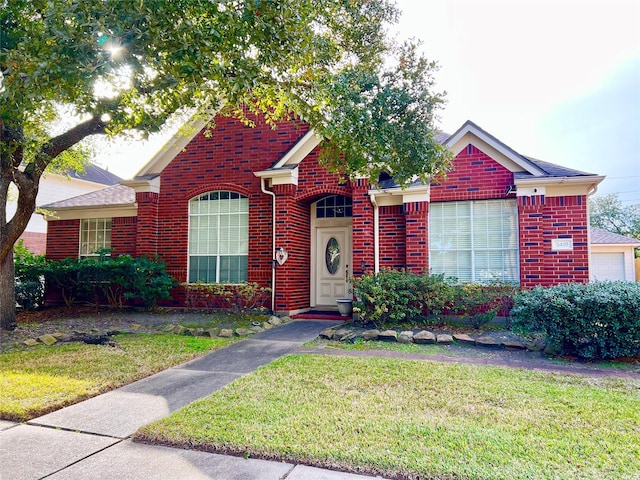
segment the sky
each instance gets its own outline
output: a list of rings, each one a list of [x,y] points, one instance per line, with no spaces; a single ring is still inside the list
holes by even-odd
[[[437,91],[447,91],[447,103],[441,112],[438,128],[449,133],[455,132],[466,120],[470,120],[521,154],[607,177],[600,185],[597,195],[616,193],[625,206],[640,203],[640,1],[631,0],[396,0],[403,14],[394,31],[400,39],[413,38],[421,40],[423,53],[441,66],[435,77]],[[122,178],[131,178],[165,142],[163,138],[157,137],[148,142],[129,145],[115,142],[94,160]]]

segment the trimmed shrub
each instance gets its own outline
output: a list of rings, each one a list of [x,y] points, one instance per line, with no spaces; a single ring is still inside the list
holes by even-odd
[[[100,257],[79,259],[68,259],[47,262],[43,271],[48,286],[58,290],[67,306],[80,302],[87,302],[98,304],[106,302],[111,306],[120,308],[126,303],[151,309],[160,300],[171,299],[170,290],[176,286],[175,280],[168,274],[164,263],[157,258],[137,257],[122,255],[113,257],[102,255]]]
[[[235,285],[219,284],[207,284],[199,282],[192,284],[184,284],[187,305],[192,308],[199,308],[208,310],[217,309],[227,309],[235,313],[245,312],[249,310],[262,310],[270,299],[271,289],[266,287],[262,287],[258,283],[250,282]]]
[[[542,332],[546,334],[549,345],[564,355],[576,356],[592,360],[609,359],[640,355],[640,284],[632,282],[597,282],[589,284],[566,284],[549,288],[537,287],[530,291],[522,292],[516,296],[512,312],[514,317],[514,328],[524,333]]]
[[[44,255],[36,255],[29,251],[23,244],[23,240],[20,240],[14,247],[15,277],[15,289],[16,301],[18,305],[27,310],[33,310],[44,305],[44,297],[45,293],[44,284],[44,278],[42,274],[42,270],[46,262]]]
[[[442,324],[442,314],[456,315],[470,321],[476,328],[493,320],[499,312],[507,316],[511,306],[514,293],[520,288],[516,285],[505,282],[493,282],[487,285],[476,283],[459,283],[455,278],[447,278],[443,275],[423,273],[417,274],[400,270],[383,269],[378,273],[366,274],[354,280],[354,292],[357,299],[354,311],[359,314],[361,320],[371,322],[378,328],[409,321],[420,324]]]
[[[497,280],[492,281],[487,284],[477,283],[458,283],[454,285],[455,290],[453,295],[454,299],[451,304],[450,309],[450,313],[461,317],[465,320],[469,320],[476,329],[494,320],[499,313],[509,319],[514,296],[519,290],[519,286],[513,283]]]
[[[354,311],[360,315],[361,321],[371,322],[380,330],[389,324],[395,324],[414,319],[422,313],[423,305],[420,301],[418,285],[419,281],[417,275],[409,272],[386,269],[382,271],[363,275],[354,281],[354,293],[357,300]]]

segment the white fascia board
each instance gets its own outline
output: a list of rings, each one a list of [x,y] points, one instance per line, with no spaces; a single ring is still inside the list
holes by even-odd
[[[72,207],[56,210],[49,210],[42,215],[46,221],[71,220],[78,219],[101,218],[128,217],[133,217],[137,216],[137,205],[126,204],[126,205],[101,206],[85,207]]]
[[[403,189],[399,187],[388,189],[384,189],[380,190],[376,189],[372,189],[367,192],[369,196],[375,197],[377,203],[381,206],[389,206],[400,205],[413,202],[430,202],[430,186],[428,185],[419,186]]]
[[[543,176],[544,172],[531,163],[527,161],[503,143],[494,138],[471,123],[469,123],[459,130],[444,143],[450,149],[464,137],[468,133],[470,133],[506,157],[524,170],[536,176]],[[454,152],[456,155],[458,152]]]
[[[590,195],[601,181],[606,177],[603,176],[583,176],[579,177],[553,177],[539,178],[513,179],[516,186],[516,195],[519,197],[524,196],[541,195],[552,196],[575,195]]]
[[[514,179],[515,186],[524,186],[543,185],[548,186],[552,185],[575,184],[582,184],[586,186],[591,186],[595,184],[598,184],[604,180],[605,176],[595,176],[559,177],[531,178]]]
[[[160,188],[161,178],[160,175],[150,179],[141,179],[125,180],[120,182],[120,184],[134,189],[136,193],[144,193],[148,192],[155,193],[160,193]]]
[[[277,185],[282,185],[289,184],[298,185],[298,167],[291,169],[269,170],[254,172],[254,175],[259,178],[264,178],[269,180],[270,186]]]
[[[283,167],[287,165],[297,165],[322,142],[323,138],[317,134],[312,128],[288,151],[285,154],[273,167],[275,169]]]
[[[136,175],[136,177],[156,173],[160,174],[178,154],[183,151],[195,136],[205,127],[209,120],[199,114],[194,116],[169,139],[142,168]],[[209,119],[214,116],[213,113]]]
[[[640,247],[640,241],[636,243],[594,243],[590,242],[590,246],[593,247],[614,247],[620,249],[626,248],[630,248],[632,249]]]

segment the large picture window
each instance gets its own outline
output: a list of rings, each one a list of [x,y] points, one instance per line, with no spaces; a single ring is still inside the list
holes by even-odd
[[[223,191],[207,192],[189,201],[189,282],[194,283],[200,281],[206,283],[239,283],[247,281],[248,249],[248,198],[235,192]]]
[[[112,223],[111,218],[95,218],[91,219],[85,219],[81,220],[80,233],[80,246],[79,257],[82,258],[94,256],[98,256],[100,251],[111,248],[111,235]]]
[[[441,273],[456,277],[462,281],[475,281],[482,282],[494,280],[519,281],[518,233],[517,210],[516,200],[497,200],[431,203],[429,209],[429,230],[430,268],[433,273]]]

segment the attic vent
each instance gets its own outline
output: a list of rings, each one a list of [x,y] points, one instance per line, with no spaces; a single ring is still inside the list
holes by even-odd
[[[472,144],[468,144],[467,149],[467,154],[472,154],[473,152],[473,146]]]

